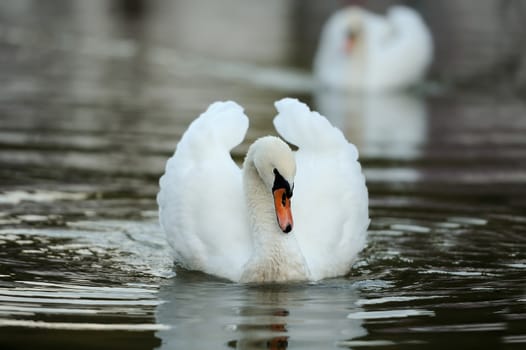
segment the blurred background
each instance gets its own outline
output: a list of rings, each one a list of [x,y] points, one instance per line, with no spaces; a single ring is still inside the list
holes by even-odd
[[[45,187],[87,191],[102,196],[99,192],[134,193],[152,199],[165,162],[188,124],[213,101],[231,99],[244,106],[252,124],[246,143],[233,152],[239,158],[253,138],[273,132],[271,120],[275,113],[272,103],[285,96],[298,97],[325,115],[358,145],[365,165],[404,160],[428,162],[434,157],[467,158],[476,163],[474,155],[493,154],[512,159],[505,164],[513,168],[522,153],[524,124],[522,95],[525,78],[525,47],[522,33],[526,6],[520,1],[475,0],[457,1],[289,1],[274,0],[265,2],[226,0],[219,3],[204,0],[150,1],[133,0],[47,1],[3,1],[0,7],[0,75],[2,82],[0,93],[0,157],[2,186],[24,190]],[[317,88],[311,73],[322,25],[333,12],[348,5],[361,5],[382,14],[393,4],[405,4],[417,10],[431,31],[434,53],[425,84],[415,92],[379,97]],[[502,177],[515,177],[504,169],[479,160],[478,165],[491,168]],[[138,187],[134,180],[141,177],[149,180]],[[102,180],[108,176],[122,176],[118,181]],[[366,171],[376,174],[374,167],[366,167]],[[498,178],[487,173],[492,182]]]
[[[188,1],[95,0],[87,3],[80,1],[53,1],[43,4],[33,1],[7,1],[2,4],[2,34],[4,44],[36,49],[41,58],[55,51],[95,51],[90,54],[122,56],[127,54],[144,63],[154,64],[172,54],[177,59],[176,53],[194,55],[201,58],[247,62],[261,65],[297,67],[310,70],[322,25],[335,10],[350,5],[358,5],[382,13],[393,4],[405,4],[416,9],[430,28],[436,49],[430,74],[432,80],[477,88],[495,89],[502,88],[519,91],[524,87],[525,45],[522,33],[526,6],[519,0],[468,0],[461,3],[450,0],[438,2],[417,0],[399,1],[392,0],[354,1],[272,1],[262,4],[252,1],[227,0],[219,4],[204,0]],[[164,49],[171,51],[164,56],[159,52]]]

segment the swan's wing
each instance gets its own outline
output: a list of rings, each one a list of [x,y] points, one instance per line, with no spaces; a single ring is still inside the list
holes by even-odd
[[[216,102],[189,126],[178,145],[174,156],[169,159],[166,165],[165,173],[160,180],[160,191],[157,198],[159,209],[160,222],[175,253],[175,259],[188,269],[200,270],[234,280],[239,279],[242,267],[248,259],[251,249],[246,208],[243,195],[241,171],[230,156],[230,150],[243,141],[248,127],[248,119],[240,106],[233,102]]]
[[[384,22],[389,29],[389,34],[380,36],[376,38],[374,47],[375,52],[370,55],[372,65],[378,69],[371,73],[376,75],[378,80],[388,81],[392,86],[409,85],[416,83],[424,77],[427,69],[431,63],[433,55],[433,44],[431,35],[424,21],[416,11],[408,7],[402,6],[393,6],[389,10]]]
[[[355,146],[349,143],[339,129],[333,127],[326,118],[315,112],[311,112],[307,106],[294,99],[286,98],[275,103],[278,113],[274,120],[274,124],[281,137],[300,148],[296,153],[297,170],[292,201],[292,209],[295,223],[294,230],[310,269],[313,279],[335,276],[347,273],[358,252],[364,247],[366,239],[366,230],[369,224],[368,209],[368,194]]]

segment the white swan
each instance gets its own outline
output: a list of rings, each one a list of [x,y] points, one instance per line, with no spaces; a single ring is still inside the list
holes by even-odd
[[[355,6],[351,6],[338,11],[329,18],[322,31],[318,48],[314,61],[314,73],[317,79],[325,86],[355,90],[372,91],[390,90],[402,88],[412,85],[422,80],[431,62],[433,49],[431,34],[418,13],[410,8],[402,6],[394,6],[390,8],[386,16],[381,16]]]
[[[165,173],[160,180],[160,191],[157,198],[161,225],[175,253],[175,260],[185,268],[202,271],[238,282],[272,282],[314,280],[346,274],[365,242],[368,223],[368,195],[355,147],[346,141],[342,133],[316,112],[311,112],[305,104],[293,99],[283,99],[275,104],[279,113],[274,120],[275,127],[284,139],[300,148],[293,153],[288,145],[277,137],[269,136],[258,139],[249,148],[241,170],[230,157],[230,150],[242,141],[248,127],[248,119],[240,106],[233,102],[217,102],[191,124],[179,143],[173,157],[168,160]]]

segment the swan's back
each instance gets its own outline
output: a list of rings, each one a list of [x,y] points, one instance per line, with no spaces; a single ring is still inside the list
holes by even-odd
[[[247,214],[243,196],[241,171],[231,158],[230,150],[242,141],[248,127],[248,120],[240,106],[233,102],[216,102],[204,113],[192,123],[178,144],[174,156],[169,159],[166,165],[165,173],[160,180],[160,191],[157,198],[159,209],[160,223],[175,254],[175,259],[187,269],[199,270],[234,280],[239,279],[242,267],[248,259],[251,252],[251,243],[248,228]]]
[[[367,228],[369,223],[368,210],[368,195],[358,158],[358,153],[354,145],[348,143],[341,131],[334,127],[322,116],[315,112],[311,112],[306,105],[293,99],[284,99],[275,103],[279,113],[274,121],[276,129],[284,139],[299,147],[296,156],[297,169],[292,206],[295,223],[294,229],[314,280],[346,274],[353,261],[365,245]]]

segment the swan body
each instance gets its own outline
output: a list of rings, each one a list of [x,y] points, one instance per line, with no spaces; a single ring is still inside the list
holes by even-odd
[[[333,88],[367,91],[380,91],[400,89],[417,83],[423,79],[432,59],[433,46],[431,34],[419,14],[411,8],[403,6],[392,6],[384,17],[355,6],[351,6],[338,11],[329,18],[322,31],[320,41],[314,61],[314,73],[318,81],[325,86]]]
[[[158,198],[160,223],[175,254],[175,260],[186,269],[199,270],[237,282],[277,282],[314,280],[346,274],[358,253],[365,245],[368,223],[368,195],[355,147],[321,115],[310,111],[306,105],[296,100],[287,98],[275,103],[278,113],[273,122],[283,139],[299,148],[294,153],[280,137],[268,136],[258,139],[250,146],[241,170],[232,159],[229,151],[242,141],[248,128],[248,120],[241,107],[233,102],[216,102],[192,123],[181,139],[174,155],[166,164],[165,174],[161,177]]]

